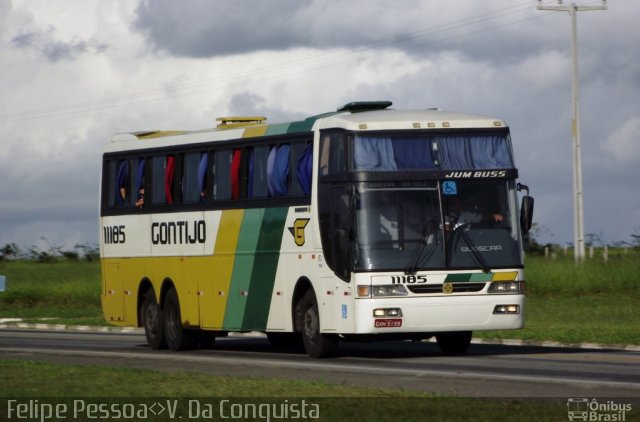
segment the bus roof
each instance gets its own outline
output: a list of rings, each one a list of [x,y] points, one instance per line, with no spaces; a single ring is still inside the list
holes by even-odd
[[[212,141],[298,133],[310,133],[314,130],[333,128],[358,131],[371,130],[486,128],[507,127],[503,120],[483,116],[432,109],[420,110],[404,110],[388,109],[392,102],[355,102],[349,103],[335,111],[309,117],[305,120],[284,123],[268,124],[264,117],[247,117],[219,118],[218,121],[233,119],[234,124],[222,124],[215,128],[196,131],[152,131],[121,133],[114,134],[105,148],[105,152],[119,151],[144,147],[154,148],[179,144],[187,144]],[[149,141],[149,145],[141,145],[140,141]]]
[[[470,114],[451,112],[434,109],[422,110],[404,110],[386,109],[365,112],[349,113],[351,112],[337,113],[319,120],[319,128],[339,127],[349,130],[374,130],[397,129],[430,129],[453,128],[483,128],[506,127],[505,122],[499,119]]]

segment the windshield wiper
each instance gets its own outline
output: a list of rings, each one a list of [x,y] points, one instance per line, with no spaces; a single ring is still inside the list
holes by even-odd
[[[433,230],[432,225],[427,223],[425,226],[420,243],[416,247],[410,259],[409,264],[405,272],[406,275],[413,275],[416,273],[417,267],[424,252],[425,248],[429,243],[429,237],[433,235]],[[433,247],[431,253],[428,258],[435,252],[435,246]],[[437,244],[437,241],[432,243],[433,246]]]
[[[468,235],[464,230],[465,227],[470,226],[470,223],[466,223],[458,225],[454,228],[453,233],[459,232],[459,235],[465,243],[471,252],[473,257],[480,266],[483,272],[488,273],[492,271],[483,256],[478,252],[477,248],[471,239]]]

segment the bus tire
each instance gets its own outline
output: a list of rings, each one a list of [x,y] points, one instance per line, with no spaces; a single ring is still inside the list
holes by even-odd
[[[437,343],[442,353],[446,355],[463,355],[469,348],[472,336],[472,331],[463,331],[461,332],[452,332],[437,334],[436,337]]]
[[[197,346],[198,338],[197,331],[188,329],[183,327],[182,323],[180,306],[178,296],[175,288],[170,288],[166,294],[163,311],[166,342],[169,348],[174,351],[193,349]]]
[[[335,352],[338,342],[337,336],[333,335],[324,334],[320,332],[320,321],[317,301],[313,290],[308,290],[296,305],[296,313],[297,322],[296,326],[300,328],[304,347],[308,355],[313,358],[321,358],[330,356]]]
[[[166,349],[167,345],[165,337],[163,315],[162,311],[155,298],[155,294],[152,288],[145,295],[140,312],[140,317],[141,323],[144,329],[147,342],[152,350]]]

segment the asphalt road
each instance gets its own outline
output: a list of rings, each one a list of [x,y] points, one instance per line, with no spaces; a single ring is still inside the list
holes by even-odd
[[[121,367],[174,371],[179,370],[224,375],[311,380],[342,384],[404,389],[461,396],[494,397],[640,397],[640,352],[543,347],[473,344],[466,356],[446,357],[441,355],[434,343],[391,342],[363,344],[355,343],[341,343],[338,355],[333,359],[314,360],[303,354],[278,351],[271,347],[266,338],[251,336],[233,336],[217,339],[215,349],[183,352],[153,351],[148,348],[144,336],[139,334],[2,329],[0,333],[0,359],[24,359],[75,364],[93,364]]]

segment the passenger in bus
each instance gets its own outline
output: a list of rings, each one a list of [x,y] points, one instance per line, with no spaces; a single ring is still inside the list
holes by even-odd
[[[127,186],[129,182],[129,165],[128,161],[124,160],[120,162],[116,177],[117,195],[116,195],[118,206],[125,206],[127,195]]]
[[[136,202],[135,201],[135,206],[138,208],[142,208],[144,204],[144,187],[141,187],[139,190],[138,198]]]
[[[142,208],[144,204],[144,192],[145,194],[144,185],[144,181],[145,159],[141,158],[138,163],[136,182],[138,190],[138,197],[135,203],[135,207]]]

